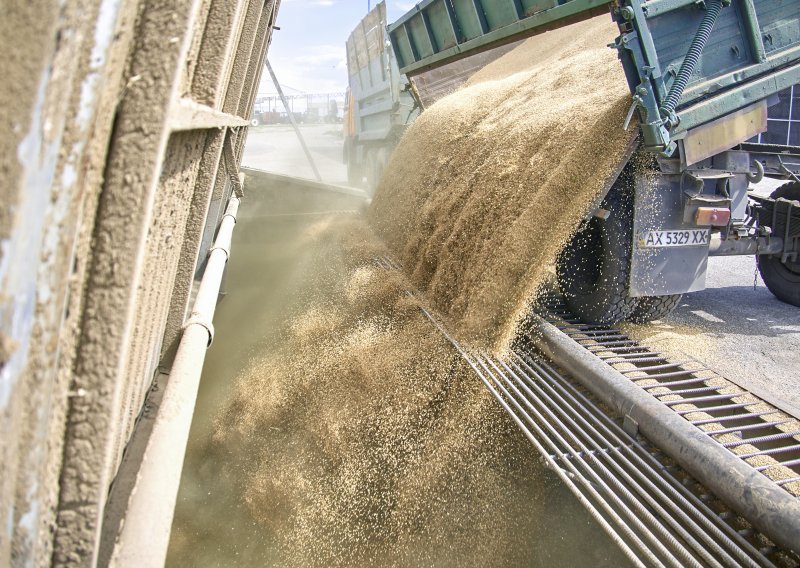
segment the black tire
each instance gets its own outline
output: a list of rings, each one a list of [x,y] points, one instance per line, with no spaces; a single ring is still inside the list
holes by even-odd
[[[374,195],[377,189],[388,161],[388,152],[386,148],[376,148],[368,151],[367,156],[367,190],[370,196]]]
[[[673,311],[677,306],[682,298],[683,294],[673,294],[675,295],[653,296],[644,296],[637,299],[636,306],[633,311],[627,318],[628,321],[635,323],[645,323],[663,318]]]
[[[620,184],[612,189],[600,205],[611,213],[605,220],[593,216],[587,220],[559,255],[556,265],[558,285],[570,310],[588,324],[613,325],[627,318],[636,306],[636,299],[628,297],[628,283],[630,268],[633,226],[632,221],[633,198],[632,192],[625,190],[624,174],[620,179]]]
[[[756,260],[759,271],[765,284],[772,294],[782,301],[792,305],[800,307],[800,255],[785,263],[781,261],[781,255],[758,255]],[[800,201],[800,182],[790,182],[779,187],[769,196],[774,199],[781,198]]]

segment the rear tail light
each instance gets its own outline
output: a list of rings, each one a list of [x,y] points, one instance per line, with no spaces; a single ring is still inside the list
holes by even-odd
[[[696,225],[727,226],[730,220],[731,213],[729,208],[705,207],[699,207],[696,212],[695,219]]]

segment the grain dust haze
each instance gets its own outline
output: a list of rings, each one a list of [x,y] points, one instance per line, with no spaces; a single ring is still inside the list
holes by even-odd
[[[438,314],[461,340],[503,348],[555,256],[614,173],[632,135],[620,129],[629,99],[616,54],[605,45],[613,39],[614,25],[605,17],[531,39],[480,72],[467,86],[430,107],[406,134],[390,163],[367,219],[355,216],[325,216],[295,225],[293,252],[298,255],[281,308],[271,307],[276,323],[265,339],[255,342],[228,395],[186,465],[199,484],[183,488],[170,553],[171,565],[197,557],[197,533],[218,551],[229,550],[220,516],[213,516],[221,494],[230,503],[224,519],[238,518],[258,543],[236,548],[269,564],[287,566],[478,566],[573,565],[579,558],[594,565],[618,565],[623,562],[573,499],[545,472],[531,446],[447,342],[418,309],[421,302]],[[242,334],[253,334],[247,318],[259,318],[258,300],[276,291],[265,289],[254,297],[252,313],[242,315]],[[404,272],[382,269],[373,259],[389,255],[403,264]],[[249,279],[259,277],[254,263]],[[240,250],[234,242],[233,264]]]

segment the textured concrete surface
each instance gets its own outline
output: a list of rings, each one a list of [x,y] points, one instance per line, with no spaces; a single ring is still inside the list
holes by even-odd
[[[4,213],[15,213],[12,236],[8,246],[4,241],[0,275],[0,328],[13,334],[16,360],[2,366],[1,389],[11,387],[10,397],[0,402],[3,424],[0,457],[3,468],[0,512],[6,521],[0,540],[0,565],[7,565],[10,546],[11,564],[46,564],[50,560],[64,438],[64,420],[69,398],[80,393],[70,392],[72,362],[83,303],[82,290],[90,249],[92,227],[114,108],[118,101],[120,80],[137,4],[123,1],[65,2],[39,1],[9,5],[2,20],[8,79],[0,90],[0,116],[4,127],[2,164],[4,190],[20,190],[14,198],[4,194]]]
[[[215,209],[210,225],[204,219],[212,187],[219,202],[224,201],[226,175],[216,184],[219,148],[207,145],[226,133],[215,123],[173,135],[168,129],[174,103],[201,91],[216,111],[227,101],[234,110],[251,105],[277,0],[213,0],[215,15],[225,11],[228,17],[208,23],[212,0],[183,0],[166,3],[149,0],[36,1],[9,3],[0,24],[7,80],[0,89],[2,207],[0,214],[0,445],[0,518],[0,565],[93,565],[105,499],[160,358],[166,320],[171,314],[173,337],[179,329],[198,259],[200,235],[207,228],[213,234],[219,214]],[[250,39],[240,44],[243,27]],[[234,72],[237,84],[228,90]]]

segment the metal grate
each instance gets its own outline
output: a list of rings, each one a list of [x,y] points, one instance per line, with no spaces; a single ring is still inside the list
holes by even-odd
[[[714,500],[704,489],[694,493],[673,472],[679,468],[666,466],[644,442],[627,434],[617,421],[612,420],[574,381],[534,354],[530,348],[519,347],[504,357],[471,352],[462,348],[435,320],[428,311],[422,310],[450,341],[545,459],[548,464],[635,566],[775,566],[769,555],[776,552],[764,537],[745,528],[744,536],[703,501]],[[742,520],[726,510],[729,519],[741,524]]]
[[[756,143],[795,146],[800,146],[800,85],[794,85],[777,94],[779,102],[768,109],[767,131],[759,134],[749,141]]]
[[[435,327],[446,337],[543,457],[546,465],[552,469],[633,564],[641,566],[797,566],[797,559],[789,553],[776,549],[768,539],[752,529],[749,523],[728,509],[667,456],[639,436],[626,432],[620,419],[614,417],[578,382],[539,356],[530,342],[524,339],[509,353],[501,356],[471,351],[460,345],[424,307],[422,311]],[[633,353],[630,342],[612,329],[595,329],[588,337],[603,337],[624,353]],[[647,351],[640,356],[625,359],[652,359],[651,370],[659,370],[666,374],[677,372],[667,363],[658,362],[660,354]],[[373,262],[385,270],[399,270],[398,264],[390,258],[380,257]]]
[[[695,361],[675,359],[666,354],[654,351],[614,328],[584,324],[568,310],[559,296],[549,293],[540,299],[543,317],[587,350],[620,372],[738,457],[794,495],[800,494],[800,423],[747,391],[728,381],[712,370]]]

